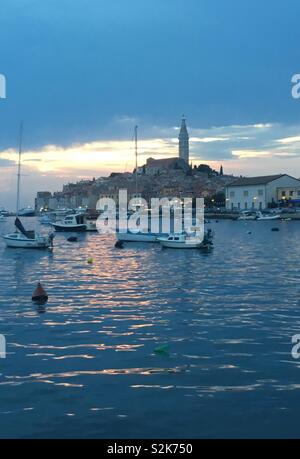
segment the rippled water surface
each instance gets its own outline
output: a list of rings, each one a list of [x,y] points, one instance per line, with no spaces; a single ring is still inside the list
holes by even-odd
[[[68,243],[64,234],[56,234],[54,252],[8,249],[0,241],[0,331],[7,339],[7,358],[0,360],[0,437],[42,437],[151,438],[254,437],[300,437],[300,362],[291,357],[291,336],[300,332],[300,267],[300,222],[215,222],[210,225],[215,231],[215,250],[209,254],[193,251],[163,249],[154,244],[131,244],[121,250],[114,248],[114,237],[95,234],[79,235],[79,243]],[[48,292],[49,300],[44,312],[31,303],[31,295],[39,279]],[[156,354],[155,349],[162,345],[169,345],[169,354]],[[12,225],[12,221],[0,224],[0,232],[5,232]],[[34,225],[34,219],[24,219],[27,226]],[[272,226],[278,226],[281,232],[271,232]],[[93,257],[94,264],[87,264],[88,257]]]

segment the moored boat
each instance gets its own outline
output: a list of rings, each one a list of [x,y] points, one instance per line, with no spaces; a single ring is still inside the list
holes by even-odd
[[[30,248],[45,249],[49,248],[53,246],[53,235],[43,236],[39,234],[34,231],[27,231],[22,224],[18,217],[17,217],[15,221],[16,231],[12,233],[2,236],[7,247],[18,248]]]
[[[81,214],[74,214],[72,215],[67,215],[62,221],[58,221],[52,224],[54,229],[59,232],[80,232],[93,231],[97,231],[96,222],[93,220],[89,220],[85,215]]]
[[[186,232],[170,234],[168,237],[159,237],[158,241],[162,246],[166,248],[181,249],[202,249],[209,250],[213,248],[213,242],[212,244],[213,234],[211,230],[207,230],[202,239],[197,232],[192,233]]]

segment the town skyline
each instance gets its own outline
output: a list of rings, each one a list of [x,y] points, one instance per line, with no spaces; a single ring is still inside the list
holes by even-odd
[[[54,191],[69,181],[134,169],[132,142],[134,124],[139,124],[139,162],[144,162],[147,157],[169,157],[175,154],[181,114],[186,115],[190,136],[190,157],[193,164],[206,163],[217,169],[222,164],[227,172],[237,175],[259,175],[287,173],[300,177],[300,101],[292,96],[292,77],[297,74],[298,14],[300,7],[296,0],[290,0],[290,8],[284,8],[279,0],[264,2],[253,0],[247,8],[233,0],[216,4],[210,0],[189,0],[188,4],[181,0],[153,0],[151,4],[135,0],[107,2],[100,0],[89,0],[88,10],[82,0],[67,1],[63,8],[58,0],[37,3],[32,1],[16,3],[10,0],[3,0],[5,15],[0,16],[0,35],[1,49],[0,72],[6,79],[6,98],[0,100],[0,205],[15,206],[16,168],[19,123],[24,121],[22,200],[24,205],[32,203],[35,192],[44,188]]]

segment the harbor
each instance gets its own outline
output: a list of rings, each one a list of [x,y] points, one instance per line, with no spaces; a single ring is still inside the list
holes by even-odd
[[[1,360],[1,437],[112,438],[116,436],[209,438],[216,437],[290,436],[298,432],[294,421],[299,415],[297,388],[298,384],[298,362],[291,357],[291,335],[298,332],[299,316],[298,271],[297,264],[300,254],[298,240],[299,229],[298,222],[281,222],[279,233],[271,233],[272,222],[239,222],[222,221],[210,224],[215,233],[214,252],[164,250],[156,244],[130,243],[124,251],[114,249],[114,236],[89,233],[79,234],[77,244],[68,243],[64,233],[56,234],[54,251],[10,250],[0,241],[1,293],[1,331],[7,338],[7,358]],[[43,307],[32,305],[31,296],[37,281],[41,281],[49,296],[47,304]],[[167,353],[156,353],[156,348],[167,345]],[[12,229],[13,218],[5,223],[7,232]],[[35,218],[27,220],[34,226]],[[86,262],[91,256],[93,264]]]

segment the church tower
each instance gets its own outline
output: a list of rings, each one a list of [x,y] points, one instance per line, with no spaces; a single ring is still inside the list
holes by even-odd
[[[183,116],[182,118],[181,127],[179,135],[179,157],[184,160],[188,165],[189,163],[189,137],[186,125],[186,118]]]

